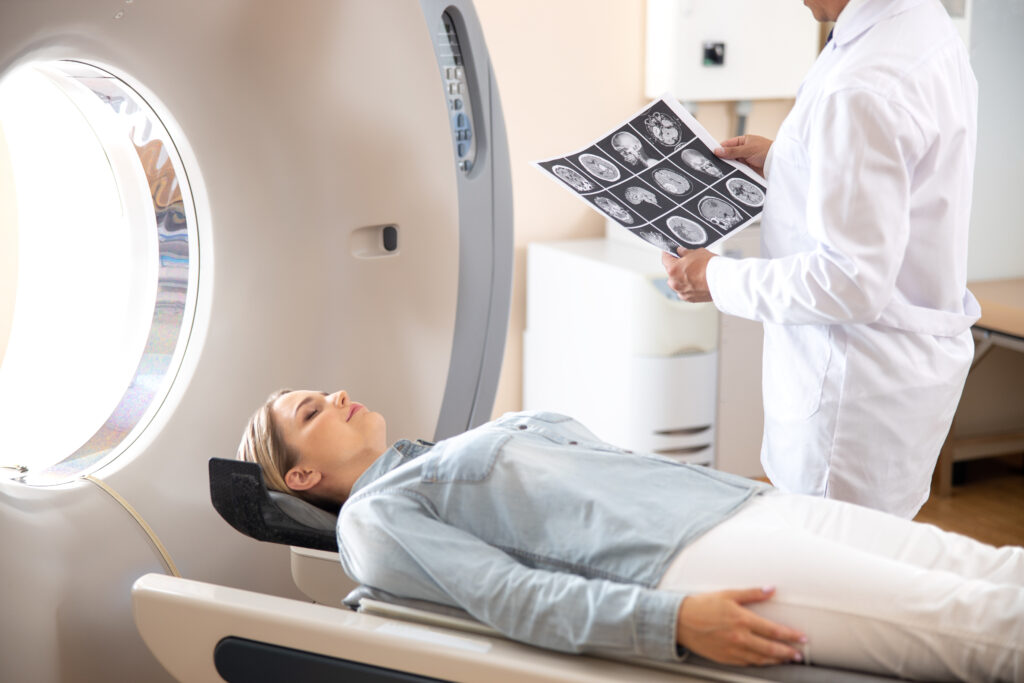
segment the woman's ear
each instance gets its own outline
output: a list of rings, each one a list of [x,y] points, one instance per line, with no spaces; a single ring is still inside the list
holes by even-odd
[[[295,466],[288,471],[285,476],[285,482],[288,487],[295,491],[305,491],[310,489],[316,485],[321,480],[322,474],[317,470],[307,467],[299,466]]]

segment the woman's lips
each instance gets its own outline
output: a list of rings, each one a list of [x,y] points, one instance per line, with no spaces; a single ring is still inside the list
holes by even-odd
[[[359,410],[363,408],[362,404],[353,403],[348,417],[346,421],[351,420],[352,416]]]

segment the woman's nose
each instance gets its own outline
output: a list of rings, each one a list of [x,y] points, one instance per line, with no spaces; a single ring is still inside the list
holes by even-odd
[[[332,404],[338,407],[343,407],[348,401],[348,396],[344,389],[336,392],[329,397]]]

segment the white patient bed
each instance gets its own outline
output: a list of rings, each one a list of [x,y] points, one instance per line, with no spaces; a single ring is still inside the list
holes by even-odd
[[[559,653],[511,641],[488,627],[441,606],[429,612],[416,600],[402,605],[362,596],[355,612],[341,602],[355,585],[344,575],[336,551],[291,546],[292,576],[311,603],[159,574],[145,574],[132,587],[134,618],[141,636],[161,664],[177,679],[188,682],[221,681],[365,681],[372,682],[449,681],[494,683],[528,681],[559,683],[722,681],[741,683],[760,683],[766,680],[826,683],[864,683],[891,679],[839,670],[795,665],[747,669],[723,666],[695,657],[678,664],[645,661],[626,661]],[[294,531],[304,538],[304,545],[326,548],[333,544],[332,516],[294,498],[268,495],[256,466],[219,459],[211,459],[211,491],[216,509],[236,528],[253,537],[283,543]]]
[[[349,680],[346,675],[361,681],[413,681],[434,680],[495,683],[529,681],[566,683],[639,681],[674,682],[709,679],[685,673],[687,665],[680,665],[681,674],[616,662],[545,651],[492,635],[396,619],[396,615],[372,614],[304,602],[155,574],[146,574],[133,587],[134,616],[141,635],[160,663],[181,681],[281,681]],[[731,674],[717,680],[753,682],[761,680]],[[428,613],[413,616],[420,622],[430,619]]]

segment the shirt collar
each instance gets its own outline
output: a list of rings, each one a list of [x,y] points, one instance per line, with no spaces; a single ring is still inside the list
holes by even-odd
[[[838,48],[853,40],[878,23],[923,3],[929,0],[850,0],[837,19],[833,32],[832,42]]]
[[[397,442],[375,460],[357,479],[350,490],[349,498],[353,497],[359,490],[372,483],[389,472],[430,450],[431,446],[423,443],[415,443],[404,439]]]

